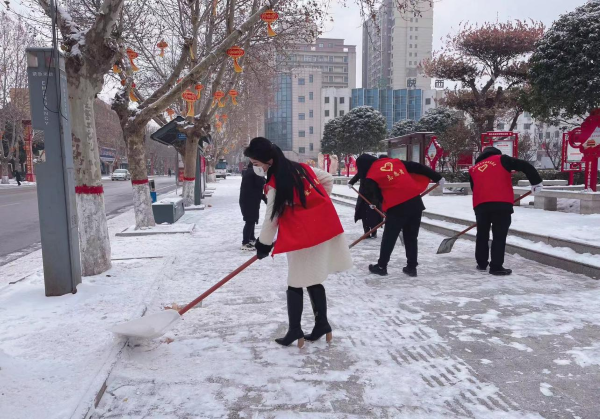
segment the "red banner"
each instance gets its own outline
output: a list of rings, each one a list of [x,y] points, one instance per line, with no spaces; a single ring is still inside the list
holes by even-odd
[[[26,152],[26,176],[25,180],[28,182],[35,182],[35,177],[33,167],[33,152],[32,148],[33,132],[32,126],[30,120],[24,120],[22,121],[24,132],[24,148]]]

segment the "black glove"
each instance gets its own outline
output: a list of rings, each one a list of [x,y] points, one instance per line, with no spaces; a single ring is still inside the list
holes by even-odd
[[[273,247],[273,245],[266,245],[257,240],[255,244],[255,247],[257,252],[257,256],[259,260],[269,256],[270,253]]]

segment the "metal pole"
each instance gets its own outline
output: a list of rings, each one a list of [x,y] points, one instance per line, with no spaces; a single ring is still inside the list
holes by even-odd
[[[178,179],[179,171],[178,158],[178,154],[177,149],[174,148],[175,152],[175,163],[174,167],[175,179],[175,183],[176,189],[175,187],[176,197],[178,194],[177,190],[179,183]]]

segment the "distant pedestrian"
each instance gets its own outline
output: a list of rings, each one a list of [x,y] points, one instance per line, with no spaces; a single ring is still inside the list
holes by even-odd
[[[262,199],[266,204],[266,198],[264,194],[265,178],[256,174],[253,168],[251,161],[242,175],[242,180],[240,190],[239,203],[245,224],[243,231],[242,250],[255,250],[254,246],[256,241],[255,234],[255,225],[259,222],[260,203]]]
[[[534,194],[542,190],[542,179],[536,169],[528,162],[505,155],[498,149],[494,147],[487,147],[476,160],[474,166],[469,170],[470,182],[473,193],[473,204],[477,225],[477,230],[475,256],[478,270],[483,271],[487,270],[489,260],[489,273],[493,275],[510,275],[513,270],[503,268],[506,240],[512,218],[514,197],[511,172],[520,171],[524,173],[532,186],[531,189]],[[490,227],[493,234],[490,259],[489,239]]]
[[[15,173],[14,173],[16,181],[17,181],[19,187],[20,185],[21,187],[21,173],[17,170],[15,170]]]
[[[168,170],[168,177],[172,177],[171,176],[172,173],[170,167]]]

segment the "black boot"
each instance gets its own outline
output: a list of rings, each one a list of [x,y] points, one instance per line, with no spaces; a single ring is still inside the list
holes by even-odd
[[[498,269],[492,269],[490,266],[489,274],[497,276],[506,276],[511,275],[512,271],[511,269],[502,268]]]
[[[375,265],[369,265],[369,271],[372,273],[377,274],[382,276],[386,276],[388,274],[387,271],[387,267],[382,267],[378,264],[373,264]]]
[[[324,335],[327,335],[326,339],[328,343],[332,340],[332,330],[327,319],[327,307],[326,294],[323,285],[319,284],[307,288],[315,318],[315,325],[311,333],[304,336],[307,341],[315,341],[319,339]]]
[[[287,294],[287,304],[289,323],[289,328],[287,334],[282,338],[274,339],[277,343],[284,346],[288,346],[298,339],[298,347],[302,348],[304,345],[304,334],[301,328],[301,319],[303,308],[303,297],[302,288],[298,288],[288,287]]]
[[[417,277],[417,269],[406,266],[402,269],[403,273],[404,273],[410,277]]]

